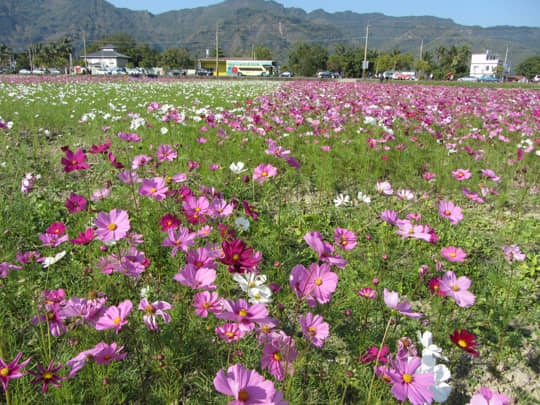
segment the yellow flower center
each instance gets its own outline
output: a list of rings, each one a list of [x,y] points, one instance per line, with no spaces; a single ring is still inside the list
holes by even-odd
[[[238,400],[243,401],[248,401],[249,399],[249,395],[247,391],[245,390],[240,390],[238,394]]]
[[[206,302],[204,302],[203,305],[204,308],[207,309],[211,306],[210,303]]]
[[[47,315],[48,320],[53,320],[55,318],[55,314],[53,312],[49,312]]]
[[[264,177],[268,176],[268,173],[265,171],[264,171],[260,174]]]
[[[235,253],[232,257],[233,260],[238,260],[240,256],[238,255],[240,254]]]
[[[158,190],[154,187],[153,186],[150,190],[151,193],[156,193],[157,191]]]
[[[238,313],[238,315],[242,317],[246,317],[248,314],[246,310],[245,309],[241,309]]]
[[[267,325],[263,325],[261,328],[262,332],[265,333],[269,333],[270,331],[270,327]]]
[[[75,160],[72,160],[71,164],[72,162],[72,165],[74,165],[78,163],[77,160],[73,159]]]
[[[461,339],[459,339],[457,343],[458,343],[458,346],[462,348],[466,348],[467,346],[467,342],[465,340]]]
[[[45,380],[51,380],[53,377],[53,373],[50,372],[50,371],[46,371],[42,374],[42,378]]]
[[[276,361],[281,361],[282,357],[281,353],[279,352],[275,352],[273,355],[273,359]]]
[[[451,257],[456,257],[457,256],[455,252],[452,252],[448,255]]]
[[[323,281],[319,278],[318,278],[313,282],[318,286],[322,285]]]
[[[448,210],[447,209],[444,213],[444,215],[449,216],[451,215],[451,212]]]
[[[117,225],[113,223],[111,223],[107,226],[107,230],[108,229],[112,231],[113,231],[117,229]]]
[[[193,210],[196,212],[200,212],[202,210],[198,207],[197,207]]]
[[[148,314],[153,314],[155,311],[155,309],[150,303],[147,307],[146,305],[145,312]]]
[[[225,334],[228,338],[232,338],[234,337],[234,333],[229,331],[230,332],[226,332]]]
[[[309,335],[313,337],[314,336],[316,335],[316,329],[313,327],[309,327],[308,330]]]
[[[403,374],[402,378],[404,382],[408,384],[412,382],[413,380],[413,376],[410,374],[406,373],[404,374]]]
[[[8,375],[9,375],[10,370],[8,370],[10,369],[6,367],[1,369],[0,370],[0,376],[4,377]]]
[[[456,285],[453,285],[452,288],[453,291],[458,291],[459,289],[460,288]]]
[[[120,324],[121,320],[121,319],[122,318],[118,317],[113,320],[113,324],[117,325]]]
[[[107,354],[102,357],[106,360],[107,360],[111,359],[111,355]]]

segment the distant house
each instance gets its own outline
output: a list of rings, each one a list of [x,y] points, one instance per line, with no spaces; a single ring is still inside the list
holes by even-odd
[[[90,53],[82,57],[86,62],[89,68],[99,68],[110,69],[116,67],[124,67],[127,65],[129,58],[128,56],[116,52],[116,46],[109,44],[102,46],[98,52]]]
[[[497,66],[503,66],[503,60],[499,56],[494,54],[490,54],[489,49],[484,53],[472,53],[471,57],[470,76],[476,77],[478,78],[484,76],[495,76],[497,72]]]

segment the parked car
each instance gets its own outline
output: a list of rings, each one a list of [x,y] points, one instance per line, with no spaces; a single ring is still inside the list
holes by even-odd
[[[23,75],[29,75],[33,72],[27,69],[20,69],[18,72],[18,74]]]
[[[477,82],[478,80],[478,78],[473,76],[464,76],[466,77],[461,77],[457,79],[457,81],[464,82]]]
[[[289,71],[285,71],[280,74],[280,77],[294,77],[294,73]]]
[[[497,82],[501,81],[497,77],[489,75],[485,75],[480,77],[476,80],[479,82]]]
[[[116,67],[111,69],[110,68],[109,74],[115,76],[120,76],[127,75],[127,71],[125,68],[121,67]]]
[[[52,75],[57,75],[61,74],[61,71],[55,68],[49,68],[48,71],[49,74]]]
[[[132,77],[140,77],[144,75],[144,73],[145,73],[143,68],[141,68],[135,67],[137,68],[133,68],[127,69],[127,74]]]
[[[210,69],[201,68],[196,71],[196,74],[199,76],[211,76],[213,75],[213,71],[214,70]]]
[[[317,77],[320,78],[335,78],[336,76],[336,74],[332,72],[328,71],[321,71],[317,73]]]
[[[382,74],[382,78],[387,80],[389,79],[393,79],[394,73],[394,71],[384,71]]]
[[[91,74],[94,75],[108,75],[110,74],[108,70],[103,68],[92,68],[91,70]]]
[[[538,83],[540,82],[540,74],[538,74],[534,76],[532,80],[533,82]]]
[[[47,72],[43,69],[37,68],[35,70],[34,68],[31,72],[32,75],[43,75]]]

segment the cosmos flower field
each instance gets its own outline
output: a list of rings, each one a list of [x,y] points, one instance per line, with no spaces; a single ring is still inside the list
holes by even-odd
[[[398,404],[532,404],[540,400],[537,382],[539,355],[539,264],[540,92],[533,87],[511,88],[382,83],[294,81],[141,80],[74,78],[5,78],[0,80],[0,377],[0,401],[9,404]]]

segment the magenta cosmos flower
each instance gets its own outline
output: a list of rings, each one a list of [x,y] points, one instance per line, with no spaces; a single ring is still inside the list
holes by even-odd
[[[127,234],[130,229],[130,223],[128,214],[126,210],[113,209],[108,214],[104,212],[100,212],[94,222],[97,228],[96,231],[96,235],[101,241],[105,242],[113,240],[117,241],[123,239]]]
[[[455,225],[463,219],[462,209],[458,206],[457,206],[451,201],[442,200],[439,204],[438,209],[439,215],[443,217],[448,219],[452,225]]]
[[[19,362],[22,357],[23,353],[19,352],[13,360],[9,363],[5,363],[3,359],[0,358],[0,381],[4,390],[7,391],[9,380],[22,377],[27,373],[20,371],[31,361],[31,357],[19,364]]]
[[[467,256],[465,251],[460,248],[457,248],[453,246],[449,246],[451,247],[445,247],[441,249],[441,256],[446,259],[452,262],[464,262],[464,261],[466,257]]]
[[[118,306],[111,306],[107,308],[103,314],[98,320],[95,327],[97,331],[98,330],[115,329],[117,334],[121,328],[129,322],[125,319],[130,313],[132,309],[132,302],[128,299],[119,304]]]
[[[202,291],[196,294],[193,298],[193,306],[195,309],[195,314],[203,318],[206,318],[210,312],[217,314],[221,313],[223,309],[222,301],[217,292]]]
[[[317,263],[312,263],[308,270],[302,265],[295,265],[291,271],[289,284],[299,299],[306,299],[306,301],[311,307],[315,307],[317,301],[322,304],[329,302],[332,294],[337,287],[338,278],[337,274],[330,271],[329,265],[325,263],[319,266]]]
[[[345,250],[352,250],[357,244],[357,239],[355,233],[347,229],[341,228],[334,228],[334,240],[336,244]]]
[[[227,404],[230,405],[272,404],[285,404],[281,401],[275,402],[276,396],[281,397],[275,389],[273,382],[265,379],[254,370],[246,370],[242,364],[236,364],[228,368],[227,373],[220,369],[214,379],[214,386],[217,391],[223,394],[235,398]]]
[[[65,157],[61,159],[61,162],[64,166],[64,172],[69,172],[88,169],[90,165],[86,161],[87,157],[82,149],[77,149],[75,153],[68,148],[65,148]]]
[[[177,157],[177,151],[171,146],[167,144],[163,144],[158,147],[158,151],[154,154],[157,158],[160,163],[166,161],[172,161],[176,159]]]
[[[393,367],[387,372],[391,379],[392,389],[392,393],[398,401],[402,401],[409,400],[412,405],[422,405],[426,403],[431,403],[433,399],[433,394],[430,388],[434,383],[434,377],[433,373],[416,373],[417,369],[421,366],[421,361],[420,357],[406,358],[395,357],[397,358],[391,362]]]
[[[280,331],[274,333],[269,336],[271,338],[266,340],[263,350],[263,354],[261,358],[261,369],[267,369],[271,375],[275,377],[279,381],[283,381],[286,374],[293,374],[294,372],[293,363],[297,356],[297,352],[294,339],[288,336],[284,332]]]
[[[156,316],[161,316],[161,317],[165,323],[169,323],[171,321],[171,317],[166,311],[172,309],[172,305],[167,302],[163,301],[157,301],[150,304],[147,299],[143,297],[139,304],[138,309],[144,311],[145,315],[143,316],[143,320],[146,326],[151,330],[158,330],[159,328],[156,320]]]
[[[384,300],[385,304],[389,307],[399,312],[404,315],[408,316],[412,318],[419,318],[423,315],[420,313],[412,312],[410,303],[406,302],[408,301],[399,302],[399,297],[398,293],[393,291],[388,291],[385,287],[383,291]]]
[[[49,364],[47,368],[44,368],[42,364],[38,362],[38,371],[30,371],[28,372],[36,378],[30,384],[42,384],[42,394],[46,393],[50,383],[56,387],[60,387],[60,382],[65,380],[68,378],[57,375],[57,372],[62,368],[63,364],[59,363],[55,368],[54,363],[54,359],[52,359]]]
[[[254,171],[253,176],[253,180],[254,180],[261,184],[268,179],[277,175],[277,169],[273,166],[269,164],[261,164],[255,168]]]
[[[301,316],[299,320],[304,335],[314,346],[318,347],[322,347],[324,340],[328,339],[329,333],[329,327],[328,323],[324,322],[323,316],[318,315],[314,315],[309,312],[305,316]]]
[[[439,288],[441,292],[455,300],[458,306],[463,307],[473,306],[475,300],[475,296],[471,292],[467,291],[471,284],[471,280],[463,275],[457,279],[453,271],[447,271],[440,281]]]
[[[479,391],[473,395],[470,401],[467,405],[510,405],[510,398],[504,394],[500,394],[493,392],[487,387],[481,387]]]
[[[77,193],[71,193],[71,195],[66,200],[65,206],[70,214],[86,210],[87,206],[87,202],[84,196],[76,194]]]
[[[470,171],[466,169],[461,169],[461,168],[454,171],[452,171],[452,176],[456,179],[460,181],[464,180],[469,179],[472,175]]]

